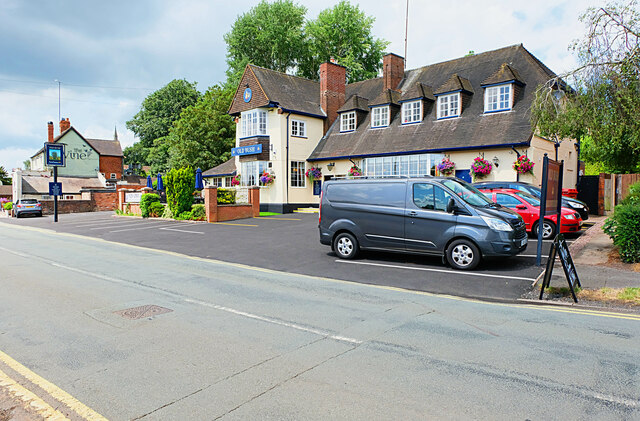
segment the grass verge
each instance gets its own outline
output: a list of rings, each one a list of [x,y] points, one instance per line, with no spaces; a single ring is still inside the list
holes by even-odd
[[[260,211],[259,216],[272,216],[281,215],[280,213],[270,212],[261,212]]]
[[[640,288],[608,288],[595,289],[576,289],[576,294],[579,300],[592,301],[597,301],[621,304],[637,306],[640,306]],[[571,295],[568,287],[550,287],[545,289],[545,291],[549,296],[562,297],[567,297]]]

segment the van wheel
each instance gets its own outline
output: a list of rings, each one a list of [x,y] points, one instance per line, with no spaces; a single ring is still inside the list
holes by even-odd
[[[481,255],[477,247],[471,242],[462,238],[451,243],[446,252],[447,259],[453,268],[461,270],[470,270],[475,268],[479,264]]]
[[[556,228],[555,224],[551,221],[545,220],[543,222],[543,232],[542,232],[544,241],[545,240],[551,239],[554,237]],[[532,230],[533,233],[536,238],[538,237],[538,223],[535,223],[535,224]]]
[[[336,236],[334,240],[334,250],[338,256],[343,259],[352,259],[356,257],[359,251],[358,243],[354,236],[350,233],[344,232]]]

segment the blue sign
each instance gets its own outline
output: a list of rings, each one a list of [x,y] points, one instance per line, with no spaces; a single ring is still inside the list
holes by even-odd
[[[62,183],[60,182],[49,182],[49,195],[52,196],[61,196],[62,194]]]
[[[233,148],[231,149],[232,156],[239,156],[259,154],[262,153],[262,144],[255,144],[257,145],[252,145]]]
[[[314,180],[313,183],[313,195],[318,196],[320,196],[321,192],[322,181],[320,180]]]
[[[243,96],[244,102],[249,103],[252,97],[252,93],[251,89],[247,87],[244,91]]]
[[[56,144],[48,142],[44,145],[45,166],[65,167],[65,151],[64,144]]]

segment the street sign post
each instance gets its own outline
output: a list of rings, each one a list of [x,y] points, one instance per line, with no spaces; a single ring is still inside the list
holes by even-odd
[[[581,287],[578,275],[570,254],[568,246],[564,237],[562,234],[558,234],[555,238],[550,250],[545,271],[540,293],[539,299],[542,299],[545,288],[549,286],[556,255],[559,256],[574,302],[578,302],[575,292],[575,287]]]
[[[62,194],[62,183],[58,182],[50,182],[49,185],[49,195],[52,196],[61,196]]]
[[[541,267],[541,261],[544,221],[545,215],[557,214],[557,221],[556,234],[560,233],[561,219],[562,181],[563,167],[563,161],[560,162],[549,159],[545,152],[543,162],[543,167],[540,209],[538,225],[538,238],[536,258],[536,265]]]
[[[53,183],[50,184],[50,195],[53,195],[54,199],[54,222],[58,222],[58,198],[59,194],[51,194],[51,184],[58,185],[60,194],[62,191],[61,183],[57,183],[57,171],[58,167],[65,167],[65,145],[56,143],[46,142],[44,146],[45,165],[53,168],[53,174],[54,178]]]

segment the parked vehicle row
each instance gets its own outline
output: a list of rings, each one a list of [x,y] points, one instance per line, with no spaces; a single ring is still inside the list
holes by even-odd
[[[428,178],[334,180],[323,183],[320,202],[319,230],[321,244],[330,245],[339,258],[352,259],[362,250],[382,250],[394,252],[426,254],[444,256],[452,267],[467,270],[475,268],[483,257],[496,256],[513,256],[525,250],[528,242],[525,224],[522,217],[512,210],[494,203],[474,187],[460,179],[443,177],[426,177]]]

